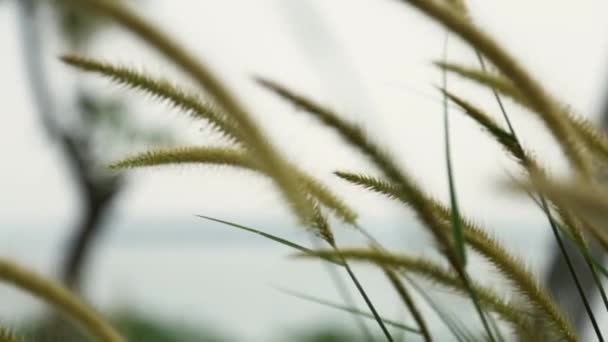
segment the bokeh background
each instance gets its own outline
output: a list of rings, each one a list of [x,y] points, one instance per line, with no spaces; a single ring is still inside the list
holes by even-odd
[[[153,146],[226,143],[203,124],[145,95],[62,65],[59,56],[71,51],[134,67],[187,85],[191,82],[144,44],[116,26],[58,8],[55,1],[0,0],[0,102],[3,114],[0,119],[0,253],[51,277],[66,278],[66,261],[77,232],[97,208],[93,242],[77,277],[82,293],[97,307],[110,312],[126,312],[222,335],[237,341],[295,340],[323,329],[356,331],[349,315],[281,293],[277,286],[339,302],[339,297],[322,263],[290,259],[291,250],[263,239],[194,216],[200,214],[241,223],[310,245],[310,237],[298,226],[270,182],[247,172],[213,167],[177,167],[140,170],[115,175],[104,168],[109,162]],[[257,75],[277,80],[332,107],[376,137],[430,193],[447,200],[448,188],[444,162],[441,97],[434,87],[442,78],[431,62],[441,58],[446,31],[398,0],[338,0],[326,1],[258,0],[188,1],[142,0],[129,2],[143,17],[150,18],[217,71],[247,105],[270,138],[283,154],[328,184],[358,210],[363,225],[389,247],[432,256],[434,247],[411,213],[382,198],[351,187],[331,174],[336,170],[375,172],[331,133],[251,81]],[[512,51],[549,89],[579,113],[599,123],[608,90],[608,20],[608,3],[597,0],[565,1],[467,1],[474,20]],[[547,273],[555,246],[542,213],[530,202],[500,192],[497,181],[518,170],[513,162],[468,119],[452,109],[452,141],[456,183],[462,210],[488,227],[539,275]],[[565,172],[563,157],[533,116],[511,103],[506,104],[521,138],[554,173]],[[0,321],[18,325],[45,314],[46,307],[27,295],[0,284]],[[399,320],[410,320],[382,276],[371,268],[357,267],[366,288],[384,315]],[[499,117],[490,93],[452,76],[448,86],[457,93],[473,98]],[[474,66],[476,56],[455,37],[449,37],[449,59]],[[337,225],[339,244],[358,244],[362,242],[350,229]],[[472,274],[498,287],[502,286],[480,263]],[[100,210],[90,198],[105,195],[109,197]],[[79,171],[74,157],[78,155],[88,167]],[[460,301],[456,312],[469,310],[467,302]],[[441,293],[447,304],[458,300]]]

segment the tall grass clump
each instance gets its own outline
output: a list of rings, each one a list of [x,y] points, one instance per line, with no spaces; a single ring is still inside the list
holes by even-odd
[[[598,341],[605,340],[594,312],[579,279],[580,270],[573,266],[571,253],[566,250],[564,241],[571,241],[584,260],[602,297],[604,308],[608,312],[608,302],[602,282],[608,273],[590,251],[589,242],[597,241],[605,251],[608,246],[608,233],[602,228],[608,220],[608,191],[599,180],[608,159],[608,138],[588,121],[568,110],[563,101],[552,94],[504,47],[474,22],[463,0],[401,0],[404,6],[418,11],[446,29],[444,56],[434,64],[442,71],[442,83],[438,90],[443,97],[445,158],[450,200],[444,204],[422,187],[417,177],[397,164],[394,149],[326,105],[263,75],[253,79],[259,86],[314,118],[320,125],[336,134],[354,153],[364,157],[378,172],[378,176],[350,170],[335,170],[335,176],[343,181],[395,201],[414,214],[433,239],[433,246],[441,256],[441,261],[403,251],[387,249],[359,224],[358,215],[345,198],[286,158],[255,121],[251,112],[205,62],[198,59],[157,26],[118,2],[101,0],[63,1],[68,4],[112,20],[154,48],[196,83],[193,88],[126,66],[88,56],[68,54],[61,57],[62,62],[82,72],[92,73],[171,105],[193,118],[202,121],[225,138],[226,147],[186,146],[157,149],[125,157],[109,166],[116,170],[178,164],[213,165],[247,170],[251,174],[269,179],[301,226],[312,234],[316,246],[312,248],[243,225],[208,217],[202,217],[266,238],[294,249],[297,257],[321,259],[330,263],[332,272],[345,271],[367,305],[368,311],[357,310],[343,285],[339,284],[345,305],[291,292],[294,296],[349,312],[356,318],[362,333],[369,342],[375,339],[360,318],[372,318],[387,341],[396,340],[388,326],[416,334],[425,341],[436,341],[437,327],[430,324],[423,306],[433,309],[458,341],[503,341],[509,339],[524,341],[581,341],[573,325],[535,274],[529,271],[520,257],[513,254],[459,206],[450,148],[449,102],[484,129],[490,139],[501,146],[506,154],[518,163],[521,176],[505,183],[509,190],[529,196],[546,217],[563,257],[567,262],[569,275],[577,286],[577,293],[569,294],[579,296]],[[103,341],[122,341],[121,337],[99,316],[64,289],[8,262],[1,261],[0,278],[43,299],[75,320],[93,336]],[[504,107],[503,98],[512,101],[540,119],[569,163],[571,175],[568,179],[559,179],[543,167],[531,148],[524,146]],[[382,317],[350,266],[352,262],[371,264],[382,272],[414,321],[405,325]],[[421,281],[470,300],[484,329],[481,335],[444,311]],[[448,76],[466,79],[491,92],[499,105],[504,122],[499,122],[472,100],[464,98],[448,86]],[[509,286],[505,292],[485,285],[470,274],[468,258],[471,253],[484,259]],[[447,52],[448,37],[456,37],[468,44],[477,57],[479,67],[463,66],[450,62]],[[335,218],[358,231],[367,239],[368,247],[342,247],[336,240],[330,218]],[[1,327],[0,336],[9,341],[18,339]]]

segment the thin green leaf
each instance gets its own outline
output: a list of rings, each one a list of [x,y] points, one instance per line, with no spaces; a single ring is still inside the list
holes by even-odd
[[[350,313],[358,315],[371,319],[375,319],[373,315],[369,313],[355,308],[349,307],[335,303],[322,299],[308,295],[300,293],[295,291],[276,287],[277,290],[291,296],[304,300],[325,306],[333,308]],[[393,320],[382,317],[382,320],[386,325],[394,327],[411,333],[420,334],[420,331],[414,328]]]

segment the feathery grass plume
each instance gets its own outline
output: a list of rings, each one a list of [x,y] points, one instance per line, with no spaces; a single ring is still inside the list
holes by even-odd
[[[407,256],[406,255],[390,253],[381,253],[374,249],[361,249],[359,248],[347,249],[342,248],[338,252],[331,250],[326,250],[314,251],[313,254],[297,254],[298,257],[310,257],[315,256],[325,258],[336,258],[339,256],[357,261],[364,261],[392,268],[403,269],[411,273],[414,273],[442,286],[455,291],[460,294],[467,296],[469,294],[467,289],[458,275],[448,270],[444,267],[427,259]],[[511,303],[507,302],[498,295],[491,289],[472,283],[476,292],[484,306],[496,313],[506,322],[510,324],[516,334],[522,334],[529,337],[535,335],[528,316],[525,312]]]
[[[269,142],[243,106],[212,71],[209,67],[205,65],[183,48],[176,41],[159,29],[157,25],[147,21],[126,7],[116,1],[104,0],[88,0],[84,1],[68,0],[63,0],[75,6],[82,6],[94,13],[112,19],[148,43],[178,66],[212,97],[222,111],[228,115],[238,128],[238,139],[251,152],[255,159],[265,171],[276,183],[290,206],[302,224],[306,225],[310,224],[313,217],[313,211],[302,190],[301,184],[292,176],[290,167]]]
[[[313,219],[311,226],[320,238],[325,241],[331,246],[335,248],[336,246],[335,238],[332,231],[329,226],[327,219],[323,214],[318,204],[314,199],[310,199],[314,214]]]
[[[519,90],[515,87],[513,83],[503,76],[489,73],[484,71],[459,65],[440,62],[434,63],[444,70],[453,72],[465,78],[476,82],[491,88],[512,99],[512,100],[526,108],[534,111],[532,105]],[[608,158],[608,137],[605,133],[598,129],[587,119],[568,110],[566,106],[562,107],[561,114],[588,149],[591,152],[602,157],[606,161]]]
[[[569,121],[581,138],[586,144],[590,151],[601,158],[604,162],[608,161],[608,135],[603,131],[597,128],[586,118],[576,114],[565,108],[564,111]],[[604,163],[601,167],[605,167]]]
[[[501,128],[486,114],[471,104],[453,94],[443,90],[449,96],[452,101],[460,107],[472,118],[481,125],[488,130],[491,135],[514,157],[515,157],[528,173],[537,177],[546,177],[546,173],[534,158],[531,157],[529,153],[525,151],[518,141],[512,135]],[[589,250],[582,234],[582,228],[567,211],[558,208],[558,212],[569,228],[577,243],[583,250]]]
[[[110,165],[110,168],[117,169],[189,163],[210,164],[216,164],[243,168],[259,172],[266,175],[265,170],[260,168],[258,164],[250,157],[246,151],[232,148],[194,146],[165,149],[161,149],[148,151],[131,156]],[[306,191],[323,205],[332,211],[337,217],[350,224],[355,224],[357,217],[356,212],[352,209],[341,199],[334,194],[325,186],[311,176],[299,170],[294,166],[290,166],[295,177],[299,179]]]
[[[402,191],[407,192],[415,186],[397,167],[390,156],[384,152],[374,143],[367,138],[360,128],[345,121],[340,118],[334,113],[307,99],[289,90],[274,82],[260,78],[256,78],[257,82],[264,87],[272,91],[281,97],[289,101],[313,115],[323,123],[332,128],[348,143],[367,157],[390,179],[394,182],[400,185]],[[429,223],[429,228],[437,232],[433,223],[435,219],[425,199],[418,195],[417,190],[413,195],[412,204],[425,223]],[[454,252],[450,242],[445,234],[442,232],[437,234],[436,238],[440,241],[440,246],[455,258]]]
[[[397,184],[401,193],[400,197],[407,197],[410,204],[426,227],[430,229],[441,250],[457,273],[462,279],[465,286],[469,284],[468,276],[465,270],[460,264],[455,253],[452,243],[448,237],[449,233],[445,229],[445,223],[435,215],[435,208],[427,196],[423,194],[413,182],[399,170],[390,157],[382,151],[363,134],[359,128],[341,119],[334,113],[303,97],[294,93],[275,83],[267,80],[258,79],[259,83],[300,107],[305,109],[327,125],[334,129],[351,145],[359,150],[372,161],[389,179]]]
[[[584,177],[589,177],[591,173],[591,167],[587,156],[579,147],[578,137],[562,114],[556,103],[538,82],[534,80],[520,64],[486,33],[476,27],[473,23],[463,16],[432,0],[399,0],[411,5],[426,15],[440,23],[459,36],[482,54],[498,68],[502,74],[509,78],[525,97],[545,124],[551,133],[560,144],[564,153],[576,171]]]
[[[405,305],[408,309],[412,315],[418,326],[421,334],[426,342],[431,342],[433,340],[429,331],[426,323],[409,292],[405,286],[395,273],[395,272],[384,266],[380,265],[388,279],[399,295]]]
[[[174,105],[195,117],[207,120],[215,129],[233,142],[236,142],[237,133],[235,124],[230,122],[229,118],[211,103],[206,103],[196,95],[174,85],[170,81],[163,79],[156,79],[127,67],[123,67],[85,57],[73,55],[66,55],[61,57],[65,63],[86,71],[96,72],[109,77],[113,81],[141,90],[171,102]],[[352,224],[356,221],[356,213],[321,184],[312,177],[302,177],[306,186],[319,201],[332,210],[342,219],[346,222]],[[172,154],[167,151],[168,157]],[[132,167],[136,165],[123,165]],[[181,160],[174,160],[175,163]],[[121,168],[117,163],[116,167]],[[157,156],[157,152],[152,152]],[[143,159],[147,159],[142,154]]]
[[[112,169],[119,169],[165,165],[171,165],[187,163],[213,164],[234,166],[249,169],[256,169],[257,165],[251,160],[244,151],[232,148],[214,147],[192,146],[186,147],[178,147],[163,149],[151,150],[131,156],[114,163],[109,166]]]
[[[497,139],[519,162],[529,174],[534,174],[538,176],[545,176],[546,174],[538,164],[522,147],[518,140],[509,133],[505,131],[496,124],[484,113],[472,105],[452,94],[446,92],[454,102],[464,110],[468,115],[479,123],[489,131],[491,135]],[[558,206],[557,211],[562,220],[565,224],[579,250],[583,256],[587,265],[598,288],[605,306],[608,310],[608,298],[601,282],[589,247],[583,235],[583,231],[584,225],[573,217],[571,213],[567,210]],[[550,221],[553,221],[551,214],[541,202],[541,208],[546,214]]]
[[[346,223],[353,225],[355,225],[358,217],[357,213],[351,208],[340,198],[332,192],[323,184],[311,176],[306,174],[302,171],[297,170],[294,166],[294,172],[303,184],[307,191],[321,204],[332,211],[335,215]]]
[[[588,220],[593,224],[601,226],[605,226],[608,221],[608,192],[600,187],[592,184],[581,182],[560,182],[552,180],[547,177],[530,177],[530,181],[516,184],[510,183],[510,189],[520,191],[535,190],[544,194],[555,203],[568,209],[575,213],[584,220]]]
[[[290,296],[307,301],[346,312],[358,315],[365,317],[369,319],[375,319],[373,315],[361,310],[354,308],[342,305],[323,299],[315,297],[295,291],[282,288],[278,287],[274,287],[279,291]],[[382,320],[387,326],[391,326],[402,330],[408,332],[417,334],[421,334],[420,331],[410,326],[383,317]]]
[[[477,252],[494,265],[519,293],[527,298],[534,311],[545,316],[548,326],[552,329],[558,331],[563,339],[569,341],[577,341],[572,325],[563,315],[551,297],[532,274],[528,271],[520,259],[510,254],[504,247],[470,219],[463,217],[463,232],[465,241]],[[401,192],[397,185],[362,174],[343,172],[335,172],[339,177],[370,190],[384,195],[390,198],[396,199],[409,206],[411,205],[410,199]],[[429,198],[433,204],[435,215],[442,218],[444,230],[449,231],[450,209],[439,202]],[[422,194],[422,190],[418,190]]]
[[[442,70],[454,73],[464,78],[480,84],[489,88],[494,89],[500,93],[509,97],[514,101],[527,108],[533,110],[535,110],[526,98],[509,79],[501,75],[492,73],[475,68],[472,68],[456,64],[439,61],[432,63]]]
[[[61,311],[78,324],[93,337],[100,341],[109,342],[120,342],[125,341],[112,327],[95,312],[90,308],[84,304],[74,295],[65,288],[5,259],[0,259],[0,279],[17,287],[24,290],[33,295],[46,302],[53,307]]]
[[[88,57],[73,55],[62,55],[61,60],[66,64],[84,71],[97,73],[108,78],[114,82],[135,89],[140,90],[155,97],[168,102],[188,114],[194,118],[204,120],[211,125],[212,128],[233,143],[237,143],[237,127],[226,114],[222,113],[218,107],[210,102],[203,99],[199,95],[192,91],[181,88],[169,80],[162,78],[156,78],[142,72],[140,72],[131,67],[121,66]]]
[[[514,137],[517,141],[517,135],[509,117],[506,110],[502,100],[498,92],[495,88],[491,87],[492,93],[499,107],[504,120],[508,127],[509,131]],[[464,16],[469,22],[473,23],[473,18],[470,16],[468,8],[465,1],[455,0],[449,0],[448,2],[458,11],[462,11]],[[473,48],[479,64],[483,72],[487,72],[486,63],[482,54],[475,48]]]
[[[16,335],[12,329],[3,327],[4,326],[0,326],[0,342],[21,342],[22,340],[21,338]]]
[[[522,149],[516,138],[497,124],[491,117],[475,106],[458,96],[444,89],[440,88],[440,89],[449,99],[463,110],[468,116],[479,124],[488,131],[489,134],[493,137],[513,156],[517,159],[519,163],[527,169],[528,160],[531,159]]]

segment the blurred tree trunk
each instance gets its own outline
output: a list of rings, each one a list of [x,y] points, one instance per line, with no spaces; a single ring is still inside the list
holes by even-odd
[[[42,31],[37,15],[41,2],[33,0],[18,0],[21,38],[27,75],[37,110],[41,119],[42,125],[50,141],[57,144],[68,166],[82,206],[79,221],[73,232],[61,264],[61,277],[67,286],[78,292],[82,284],[84,267],[87,263],[97,236],[102,227],[102,221],[116,196],[124,184],[121,178],[100,173],[91,162],[91,137],[95,127],[90,127],[95,124],[86,120],[80,129],[64,128],[57,124],[56,107],[50,93],[50,85],[44,65]],[[96,110],[84,93],[77,92],[77,108],[79,117],[90,117],[96,113],[90,113]]]

